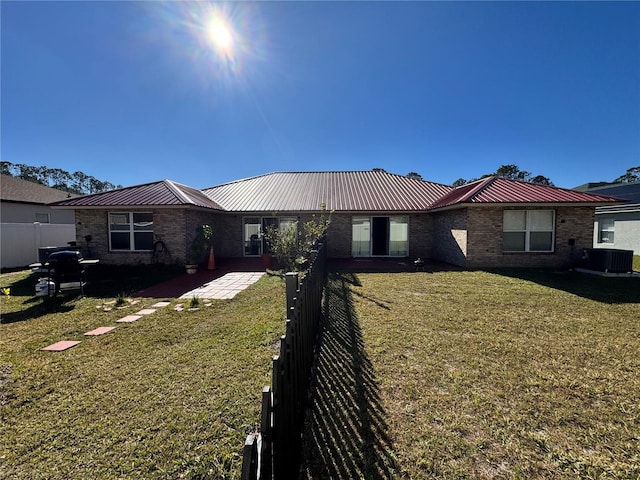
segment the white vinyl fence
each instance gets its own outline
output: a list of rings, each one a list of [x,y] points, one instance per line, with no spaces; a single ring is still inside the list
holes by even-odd
[[[0,223],[0,268],[10,268],[26,266],[32,263],[39,261],[38,254],[39,247],[60,246],[65,246],[69,243],[76,240],[75,224],[47,224],[35,223],[31,224],[21,223]]]

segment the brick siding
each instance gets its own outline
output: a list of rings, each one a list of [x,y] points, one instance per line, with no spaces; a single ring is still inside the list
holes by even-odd
[[[555,226],[555,240],[554,253],[515,253],[502,251],[502,236],[503,208],[493,207],[485,208],[481,207],[468,209],[468,246],[466,268],[500,267],[530,267],[563,268],[572,266],[579,258],[583,248],[591,247],[594,216],[594,207],[560,207],[541,207],[537,209],[547,209],[552,208],[556,211]]]
[[[428,257],[440,261],[460,266],[466,265],[468,235],[467,234],[467,209],[458,209],[432,214],[433,223],[432,246]]]
[[[583,248],[590,248],[593,235],[594,207],[556,207],[556,226],[555,249],[554,253],[506,253],[502,251],[502,233],[503,207],[473,207],[442,212],[413,214],[409,215],[409,253],[411,257],[429,258],[469,268],[502,267],[566,267],[572,265],[580,256]],[[172,255],[173,262],[184,263],[187,251],[198,225],[209,224],[213,227],[214,254],[218,257],[244,257],[243,238],[243,219],[246,215],[190,209],[168,209],[138,209],[134,211],[151,211],[154,216],[154,233],[164,241]],[[150,252],[109,252],[108,214],[111,210],[76,210],[76,228],[78,244],[83,246],[84,252],[88,256],[85,236],[91,235],[90,247],[92,256],[107,264],[127,264],[150,263],[151,257]],[[366,213],[333,213],[327,237],[328,254],[329,258],[351,258],[352,218],[356,216],[372,216]],[[311,214],[296,214],[278,213],[278,216],[297,217],[300,225],[312,218]],[[570,245],[570,238],[575,245]]]

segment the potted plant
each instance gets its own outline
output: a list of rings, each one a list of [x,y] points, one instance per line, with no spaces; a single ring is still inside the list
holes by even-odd
[[[196,227],[196,234],[190,246],[186,260],[186,269],[187,273],[196,273],[198,265],[203,259],[205,253],[209,249],[210,243],[213,233],[211,226],[206,224]]]

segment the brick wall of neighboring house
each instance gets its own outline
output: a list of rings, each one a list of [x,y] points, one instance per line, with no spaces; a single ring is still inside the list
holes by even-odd
[[[460,266],[466,266],[466,259],[468,244],[467,219],[467,209],[457,209],[432,214],[432,229],[431,248],[428,257],[436,260]]]
[[[555,242],[554,253],[515,253],[502,251],[502,238],[503,208],[497,207],[480,207],[468,209],[468,243],[466,268],[502,267],[528,267],[565,268],[573,265],[580,257],[583,248],[589,248],[592,238],[594,211],[593,207],[561,207],[539,207],[539,209],[547,209],[552,208],[556,211],[555,230]],[[571,239],[574,245],[569,245]]]

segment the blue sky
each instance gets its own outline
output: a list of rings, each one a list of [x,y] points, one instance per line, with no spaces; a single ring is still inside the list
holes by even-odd
[[[199,188],[275,171],[366,170],[378,167],[403,175],[415,170],[428,180],[449,184],[457,179],[477,177],[504,164],[516,164],[535,175],[548,176],[557,186],[572,187],[590,181],[611,180],[640,163],[640,3],[636,2],[446,2],[261,2],[257,3],[113,2],[1,2],[1,160],[84,172],[106,182],[130,185],[168,178]],[[232,39],[228,46],[217,45],[209,34],[212,21],[223,21]]]

